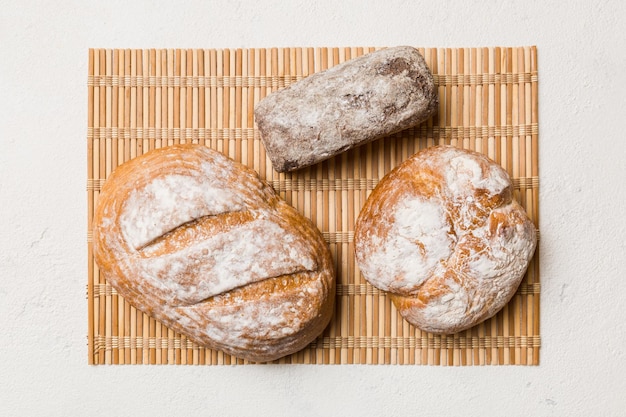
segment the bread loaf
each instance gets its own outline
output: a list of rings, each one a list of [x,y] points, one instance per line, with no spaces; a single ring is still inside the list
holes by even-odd
[[[418,328],[432,333],[454,333],[468,328],[496,314],[511,298],[520,284],[536,247],[536,229],[524,210],[513,198],[510,177],[500,166],[481,154],[452,147],[435,146],[421,151],[387,174],[372,192],[358,216],[355,231],[355,247],[357,263],[365,279],[375,286],[387,292],[403,317]]]
[[[285,88],[271,94],[259,102],[255,108],[255,118],[266,152],[277,172],[291,171],[317,163],[354,147],[416,125],[429,118],[436,110],[438,103],[437,89],[424,59],[416,48],[405,46],[379,50],[348,61],[307,77]]]
[[[201,345],[252,361],[270,361],[300,350],[317,337],[329,322],[334,304],[334,271],[328,246],[315,226],[285,202],[250,169],[206,147],[197,145],[178,145],[151,151],[117,168],[106,182],[98,199],[93,221],[93,246],[95,259],[104,277],[123,297],[137,308]]]

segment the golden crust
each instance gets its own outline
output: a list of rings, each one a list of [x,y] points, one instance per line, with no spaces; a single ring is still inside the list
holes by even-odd
[[[103,276],[131,304],[201,345],[253,361],[270,361],[302,349],[322,332],[330,320],[334,303],[334,271],[328,246],[315,226],[285,202],[251,170],[204,146],[192,145],[177,145],[149,152],[117,168],[106,183],[99,197],[93,220],[94,256]]]
[[[445,146],[435,146],[419,152],[392,171],[381,180],[366,202],[357,220],[355,232],[355,252],[358,265],[365,278],[373,285],[389,293],[400,314],[410,323],[423,330],[436,333],[452,333],[466,329],[496,314],[512,297],[523,277],[536,247],[536,229],[524,210],[512,197],[510,178],[499,165],[479,153]]]

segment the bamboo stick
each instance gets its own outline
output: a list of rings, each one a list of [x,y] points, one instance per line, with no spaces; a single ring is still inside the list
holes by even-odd
[[[472,107],[471,98],[472,100],[471,85],[464,84],[459,98],[460,102],[458,119],[465,128],[471,126],[470,120]],[[467,48],[459,48],[458,72],[464,76],[471,74],[471,64],[470,66],[471,51]],[[465,347],[459,347],[458,352],[458,358],[455,358],[455,364],[462,366],[466,366],[471,363],[473,350],[470,345]],[[462,138],[461,147],[465,149],[471,149],[471,140],[467,130],[466,130]],[[471,330],[462,331],[462,337],[466,340],[471,340]]]
[[[451,111],[450,109],[451,116],[450,123],[453,131],[457,131],[463,120],[463,88],[456,83],[451,84]],[[463,54],[463,50],[454,48],[451,53],[450,68],[451,75],[456,75],[463,74],[464,65]],[[458,343],[459,334],[452,335],[452,347],[448,349],[448,365],[459,366],[461,359],[461,353],[458,347]],[[451,139],[451,144],[456,147],[462,148],[464,137],[461,135],[457,135]]]
[[[123,112],[120,118],[120,111],[123,111],[124,88],[120,86],[111,89],[111,125],[112,129],[119,131],[119,119],[123,120]],[[112,338],[117,338],[121,335],[124,335],[124,327],[123,300],[119,300],[117,295],[112,295],[112,318]],[[123,76],[124,72],[123,62],[123,53],[120,61],[120,50],[112,50],[112,71],[113,77]],[[111,138],[111,148],[106,151],[110,152],[111,164],[110,170],[113,171],[117,165],[121,163],[119,160],[119,137]],[[118,348],[113,350],[112,355],[112,363],[124,363],[124,356],[120,357]]]
[[[354,331],[355,317],[353,313],[355,304],[355,294],[341,294],[342,308],[342,337],[346,339],[354,339]],[[342,190],[342,204],[343,208],[342,225],[342,230],[350,231],[354,231],[355,215],[355,201],[358,197],[358,193],[353,189]],[[343,281],[352,287],[356,286],[354,270],[354,243],[351,241],[345,243],[342,249],[342,267]],[[358,169],[359,163],[357,151],[351,151],[342,158],[342,178],[358,178]],[[347,345],[342,351],[341,363],[353,364],[355,360],[355,350],[353,345]],[[349,48],[345,48],[340,51],[340,62],[344,62],[352,59],[352,50]]]
[[[479,112],[481,107],[477,102],[481,96],[479,88],[476,83],[471,83],[469,87],[469,109],[468,122],[467,126],[475,128],[470,130],[469,143],[469,149],[477,150],[476,141],[476,133],[477,121],[480,120]],[[473,341],[478,339],[479,326],[476,326],[466,331],[471,341],[469,351],[468,363],[476,365],[481,363],[481,351],[478,347],[474,345]],[[471,47],[468,51],[469,59],[469,69],[470,79],[475,79],[480,67],[478,64],[477,49]]]
[[[309,211],[307,214],[305,210],[305,215],[315,223],[317,227],[321,230],[321,224],[317,208],[318,201],[322,201],[322,191],[318,188],[315,193],[311,192],[305,196],[305,206]],[[301,53],[302,61],[301,65],[303,78],[315,72],[315,65],[314,48],[305,48]],[[305,180],[314,178],[317,171],[317,166],[305,168],[304,175]],[[316,357],[314,351],[307,350],[305,358],[305,363],[315,363]],[[318,343],[326,333],[325,330],[317,339]]]
[[[497,81],[493,85],[493,100],[494,126],[499,127],[503,125],[503,110],[502,105],[506,106],[506,100],[502,100],[502,96],[506,91],[501,82]],[[494,130],[493,144],[489,146],[493,149],[493,155],[492,159],[506,170],[506,160],[503,159],[504,155],[503,136],[499,128]],[[509,317],[508,305],[505,305],[499,313],[492,319],[495,327],[497,340],[504,340],[505,332],[505,327],[508,332],[508,326],[507,322]],[[492,60],[495,74],[502,74],[503,66],[503,59],[502,50],[499,46],[492,49]],[[497,344],[496,356],[496,363],[501,364],[507,364],[508,361],[507,356],[510,350],[503,345]]]
[[[253,145],[254,147],[254,167],[260,175],[262,179],[266,178],[264,166],[265,155],[261,151],[261,144],[259,139],[258,141],[258,132],[256,124],[255,126],[255,137]],[[253,63],[255,63],[254,68],[254,75],[259,78],[265,74],[265,54],[263,49],[256,49],[254,53]],[[258,103],[261,99],[265,97],[266,92],[266,88],[261,88],[260,84],[255,86],[254,97],[254,104]]]
[[[477,127],[477,121],[481,120],[479,113],[480,109],[480,105],[477,105],[478,100],[481,96],[480,91],[480,87],[475,83],[470,84],[469,127]],[[475,78],[480,68],[478,64],[477,49],[472,47],[469,54],[470,56],[470,76]],[[469,145],[469,149],[478,150],[476,142],[476,129],[470,130]]]
[[[302,214],[315,223],[316,222],[315,211],[312,203],[315,199],[314,192],[302,193],[298,196],[298,205]],[[307,74],[309,70],[309,64],[308,55],[305,48],[296,48],[294,51],[294,59],[292,63],[295,73],[300,75]],[[312,354],[315,350],[314,346],[320,341],[320,335],[316,340],[299,354],[298,363],[309,364],[313,362]],[[301,171],[301,176],[305,182],[311,179],[311,168],[307,167]]]
[[[211,83],[205,90],[205,115],[207,129],[207,133],[209,142],[207,146],[209,146],[213,149],[217,149],[217,138],[212,134],[217,127],[217,83]],[[217,55],[215,50],[207,50],[204,55],[204,62],[205,60],[204,68],[205,74],[210,77],[217,75]]]
[[[207,125],[207,117],[206,98],[210,90],[206,83],[202,89],[200,87],[194,88],[193,99],[194,114],[193,115],[193,128],[198,130],[198,142],[205,146],[209,146],[207,136],[209,136]],[[202,49],[195,49],[193,57],[193,66],[192,75],[200,79],[205,79],[205,51]],[[205,363],[204,350],[194,343],[191,348],[191,353],[187,353],[187,363],[195,365],[200,365]]]
[[[143,80],[140,92],[140,106],[138,100],[138,126],[141,126],[142,131],[141,150],[140,154],[144,154],[150,150],[150,143],[149,139],[150,131],[149,127],[150,101],[150,93],[149,82],[144,81],[149,79],[149,69],[150,63],[149,50],[137,50],[138,60],[138,71],[140,71],[140,76]]]
[[[187,52],[188,59],[187,64],[187,71],[188,77],[192,77],[194,81],[192,87],[189,91],[187,105],[190,110],[187,119],[187,124],[192,130],[192,142],[195,144],[200,144],[200,124],[201,112],[199,102],[200,102],[199,73],[199,67],[201,64],[201,56],[202,50],[192,49]],[[190,346],[189,350],[190,354],[192,350]]]
[[[167,146],[180,143],[180,134],[178,129],[180,128],[180,87],[168,81],[167,94]],[[157,321],[157,334],[156,338],[158,363],[171,363],[172,358],[171,351],[167,342],[173,332],[163,324]],[[163,69],[167,76],[168,80],[172,80],[178,75],[180,75],[180,50],[166,49],[166,56],[165,64]]]
[[[366,294],[365,301],[362,308],[362,317],[364,317],[360,334],[369,340],[378,335],[377,321],[378,309],[378,296],[372,292]],[[366,178],[379,178],[378,165],[376,158],[380,141],[375,141],[365,145],[366,164],[364,168]],[[368,364],[378,363],[378,350],[370,344],[363,344],[361,347],[361,354],[364,362]],[[356,53],[360,56],[368,52],[365,48],[358,48]],[[365,282],[361,275],[361,283]]]
[[[138,101],[137,86],[135,84],[130,87],[129,95],[130,93],[130,103],[129,112],[130,123],[129,121],[130,129],[130,139],[129,143],[130,153],[130,159],[134,158],[139,155],[138,150],[137,131],[138,123],[137,125],[138,105],[139,105]],[[127,64],[129,67],[128,73],[132,79],[137,77],[138,65],[136,50],[127,50]]]
[[[182,86],[175,82],[173,89],[173,117],[174,143],[187,143],[186,126],[186,86]],[[180,341],[180,336],[171,329],[163,325],[164,332],[167,338],[167,345],[164,354],[168,364],[176,364],[180,363],[180,348],[175,345],[174,341]],[[169,63],[173,68],[173,73],[174,79],[180,79],[181,75],[186,73],[186,51],[181,49],[175,49],[169,57],[173,62]]]
[[[199,87],[195,90],[197,94],[197,119],[197,125],[199,132],[199,142],[205,146],[210,146],[207,142],[209,134],[207,132],[207,115],[206,100],[210,90],[205,83],[203,88]],[[194,67],[194,73],[200,81],[206,79],[205,65],[206,61],[206,53],[204,49],[199,49],[194,51],[196,52],[196,56],[194,59],[198,62]],[[196,348],[193,352],[199,352]]]
[[[87,257],[88,261],[87,265],[88,275],[87,291],[88,315],[88,364],[91,365],[95,364],[94,358],[95,354],[94,349],[94,338],[95,334],[94,329],[94,273],[95,263],[93,257],[93,245],[92,240],[88,237],[92,235],[92,225],[93,219],[95,187],[88,187],[94,184],[94,167],[93,136],[90,136],[87,141],[87,176],[88,180],[87,199],[87,210],[88,208],[87,223],[88,236],[87,243]],[[88,84],[88,104],[87,119],[88,130],[93,135],[94,127],[94,118],[96,111],[96,107],[95,88],[93,84]],[[96,51],[91,47],[88,52],[88,76],[95,80],[95,62]]]
[[[521,312],[521,335],[532,335],[532,294],[527,294],[522,297]],[[520,134],[514,147],[518,155],[518,169],[520,177],[527,177],[528,173],[526,167],[526,162],[528,158],[526,151],[526,134]],[[518,90],[518,110],[513,112],[517,118],[517,124],[522,125],[526,124],[529,120],[526,115],[526,83],[520,83]],[[519,48],[517,56],[518,73],[526,70],[524,51]],[[519,192],[519,201],[528,213],[527,196],[529,189],[521,189]],[[522,348],[521,364],[527,364],[531,360],[532,354],[532,349],[526,348]],[[522,283],[530,283],[528,273],[527,273]],[[515,125],[516,120],[512,119]]]
[[[156,86],[151,84],[150,85],[147,90],[148,98],[147,96],[148,115],[147,119],[148,135],[148,150],[152,150],[156,148],[156,136],[155,132],[156,122],[156,116],[157,112],[156,107]],[[144,73],[148,75],[150,80],[156,77],[156,49],[150,49],[146,55],[146,68]]]
[[[508,129],[502,136],[501,140],[502,152],[502,166],[506,169],[508,173],[514,177],[513,172],[517,164],[513,157],[512,143],[513,141],[513,131]],[[501,120],[507,126],[512,126],[513,93],[513,84],[507,82],[501,89]],[[515,331],[516,323],[519,322],[518,299],[515,295],[510,303],[504,307],[504,326],[503,333],[508,336]],[[511,48],[502,48],[501,65],[502,67],[501,72],[507,74],[512,72],[513,68],[513,60]],[[515,362],[516,349],[505,346],[504,351],[504,364],[510,364]]]
[[[353,326],[351,330],[350,335],[355,338],[367,334],[367,321],[366,317],[367,311],[367,301],[368,297],[367,292],[358,297],[353,297],[354,303],[351,310],[354,312]],[[358,158],[355,163],[355,177],[361,179],[369,179],[367,171],[371,157],[371,144],[357,148]],[[368,186],[359,187],[359,192],[354,194],[355,199],[353,213],[353,224],[356,223],[360,210],[367,198],[368,194]],[[353,272],[353,282],[357,285],[366,287],[366,283],[359,270],[354,257],[354,243],[353,241],[351,256]],[[366,355],[367,349],[361,346],[354,349],[354,363],[362,364],[367,363],[367,359]],[[351,57],[357,57],[363,54],[363,48],[352,48],[351,53]]]
[[[476,93],[476,117],[475,122],[478,129],[488,125],[488,113],[487,109],[488,101],[488,87],[481,84],[477,86]],[[488,63],[484,53],[487,48],[475,48],[476,58],[476,72],[482,74],[487,73],[488,67]],[[483,365],[488,364],[490,359],[490,352],[483,344],[479,343],[479,347],[478,364]],[[485,339],[488,335],[487,323],[483,323],[479,324],[476,334],[477,341]],[[487,152],[487,147],[484,138],[481,136],[476,138],[475,145],[475,150],[483,153]]]
[[[194,82],[187,93],[187,100],[186,105],[188,109],[186,120],[186,127],[192,128],[192,143],[199,144],[199,122],[201,115],[199,105],[199,97],[200,97],[198,84]],[[201,50],[194,49],[187,51],[186,73],[188,77],[192,77],[194,80],[198,80],[199,66],[199,57]],[[181,343],[185,343],[186,348],[181,348],[181,364],[197,364],[197,352],[185,336],[181,335]]]
[[[538,178],[539,174],[538,165],[538,136],[537,132],[533,132],[531,136],[531,143],[532,147],[531,152],[532,157],[531,164],[531,172],[533,178]],[[531,122],[533,126],[538,124],[538,84],[536,80],[531,83],[531,92],[532,96],[531,103]],[[538,192],[538,188],[533,188],[531,210],[536,227],[539,225]],[[540,326],[539,301],[539,296],[534,302],[533,323],[533,335],[539,335]],[[539,251],[539,244],[532,263],[531,261],[532,283],[539,283],[539,271],[538,267]],[[537,50],[534,46],[529,49],[528,54],[530,57],[530,70],[531,74],[537,74]],[[533,350],[533,364],[539,364],[539,346],[534,345]]]
[[[335,193],[329,190],[324,190],[324,197],[323,220],[322,229],[328,232],[330,236],[336,235],[337,229],[337,203]],[[320,66],[319,70],[322,71],[335,65],[333,50],[328,48],[320,48]],[[323,179],[331,183],[335,178],[335,173],[337,168],[335,159],[329,159],[323,163]],[[340,279],[340,271],[338,265],[338,251],[339,245],[331,242],[330,249],[337,279]],[[324,361],[325,364],[336,364],[337,348],[333,349],[330,345]],[[334,341],[340,334],[335,316],[330,324],[329,333],[330,339]]]
[[[112,132],[112,86],[105,86],[105,128],[106,134],[104,148],[104,173],[103,178],[107,179],[112,170],[111,153],[112,140],[108,132]],[[112,321],[112,298],[110,294],[106,294],[104,307],[104,332],[105,340],[107,341],[105,351],[105,364],[112,364],[112,349],[108,342],[111,341],[113,324]],[[105,52],[105,76],[112,76],[112,51],[108,48]]]

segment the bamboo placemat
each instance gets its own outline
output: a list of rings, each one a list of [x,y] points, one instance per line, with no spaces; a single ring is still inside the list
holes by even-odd
[[[246,364],[242,360],[198,346],[129,305],[100,275],[92,257],[91,218],[103,183],[117,165],[152,149],[181,142],[202,143],[254,168],[284,199],[317,224],[331,247],[338,280],[335,318],[323,334],[306,349],[276,362],[308,364],[429,364],[433,365],[538,364],[540,343],[539,314],[540,284],[538,250],[520,287],[511,302],[496,317],[459,334],[441,337],[416,330],[401,318],[387,296],[365,282],[354,263],[353,226],[363,202],[385,173],[420,149],[437,144],[450,144],[483,152],[501,164],[513,177],[516,197],[538,225],[538,131],[537,56],[535,47],[451,48],[421,48],[438,84],[440,104],[437,116],[422,125],[369,144],[294,174],[279,174],[273,171],[254,124],[253,107],[261,98],[308,75],[377,48],[317,48],[129,50],[93,49],[89,51],[87,144],[88,148],[88,346],[89,364]]]

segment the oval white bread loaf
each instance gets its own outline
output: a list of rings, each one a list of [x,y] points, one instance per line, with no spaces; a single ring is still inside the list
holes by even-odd
[[[149,152],[118,167],[106,182],[98,199],[93,221],[93,245],[95,259],[104,277],[123,297],[137,308],[201,345],[252,361],[270,361],[302,349],[321,333],[330,320],[334,303],[334,271],[328,246],[315,226],[284,201],[250,169],[209,148],[198,145],[176,145]]]
[[[454,333],[468,328],[496,314],[512,298],[523,277],[536,247],[536,229],[524,210],[512,197],[512,188],[509,176],[499,165],[479,153],[445,146],[435,146],[419,152],[388,173],[379,183],[366,202],[357,220],[355,232],[355,247],[357,263],[366,280],[375,286],[390,293],[392,301],[406,320],[420,329],[435,333]]]

